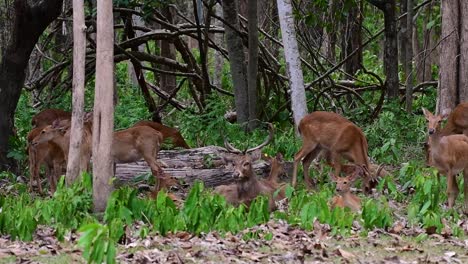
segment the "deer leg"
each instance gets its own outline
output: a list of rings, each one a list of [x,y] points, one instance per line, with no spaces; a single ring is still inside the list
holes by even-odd
[[[459,191],[456,180],[456,175],[454,175],[451,169],[449,169],[447,175],[447,190],[448,202],[448,206],[449,208],[453,208],[454,205],[459,192]]]
[[[332,164],[334,169],[334,172],[337,177],[339,177],[341,172],[341,155],[335,152],[332,152],[331,155]]]
[[[303,158],[313,150],[315,149],[317,145],[316,143],[311,143],[313,144],[303,144],[302,148],[296,153],[294,157],[293,170],[292,182],[292,186],[295,187],[297,183],[297,171],[299,163]]]
[[[308,188],[312,188],[313,187],[315,183],[313,181],[310,177],[309,173],[309,169],[312,162],[319,153],[320,153],[321,149],[321,148],[317,146],[317,147],[305,156],[302,162],[303,164],[303,171],[304,179]]]

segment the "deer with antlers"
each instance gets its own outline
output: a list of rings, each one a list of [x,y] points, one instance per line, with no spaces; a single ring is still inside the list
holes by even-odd
[[[271,124],[269,124],[269,135],[263,143],[253,148],[242,151],[233,147],[226,139],[225,144],[227,150],[232,153],[243,155],[234,159],[234,171],[232,175],[236,182],[230,185],[224,185],[216,187],[214,191],[226,198],[227,202],[235,206],[242,204],[249,206],[252,201],[259,195],[265,195],[269,197],[269,209],[273,211],[276,207],[273,195],[277,189],[276,180],[279,172],[276,168],[270,175],[270,179],[268,183],[266,180],[259,180],[253,169],[253,162],[261,158],[261,149],[271,141],[273,137],[273,128]]]
[[[302,159],[304,178],[308,187],[312,187],[313,183],[309,176],[309,168],[312,162],[321,151],[325,151],[330,156],[329,159],[334,168],[335,175],[339,176],[342,169],[341,159],[345,159],[355,164],[363,166],[365,172],[363,176],[363,188],[365,192],[371,192],[370,180],[370,176],[367,170],[370,168],[368,156],[368,146],[366,138],[361,129],[352,122],[338,114],[331,112],[317,111],[305,116],[300,122],[298,128],[302,138],[303,142],[301,149],[295,154],[293,170],[292,185],[295,186],[297,182],[297,176],[298,164]]]
[[[456,176],[458,173],[463,172],[464,178],[464,212],[468,214],[468,138],[465,134],[445,135],[444,129],[441,128],[441,124],[445,116],[438,115],[434,115],[429,111],[423,107],[423,112],[428,123],[427,125],[429,137],[429,141],[431,166],[437,168],[440,174],[446,175],[447,181],[448,207],[452,208],[454,205],[459,192]]]

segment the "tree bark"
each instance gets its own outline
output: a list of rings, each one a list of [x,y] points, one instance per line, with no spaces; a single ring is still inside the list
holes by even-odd
[[[385,37],[384,52],[384,69],[386,78],[385,84],[387,92],[387,96],[390,98],[397,98],[399,94],[398,61],[398,52],[397,31],[396,8],[396,0],[366,0],[381,10],[384,14],[384,33]]]
[[[458,77],[459,75],[458,90],[458,98],[457,103],[468,102],[468,2],[461,0],[459,6],[460,10],[459,15],[460,13],[460,28],[459,26],[460,33],[459,68],[459,72]]]
[[[407,7],[406,26],[407,24],[406,40],[408,41],[405,46],[406,46],[406,59],[405,63],[406,65],[405,69],[406,69],[405,75],[406,79],[406,109],[407,113],[412,113],[412,105],[413,83],[414,76],[413,71],[413,48],[412,44],[413,24],[413,0],[407,0]]]
[[[442,114],[447,114],[457,105],[458,68],[459,40],[459,31],[458,31],[460,23],[459,16],[459,8],[458,1],[453,1],[443,0],[441,2],[442,24],[440,55],[440,69],[439,76],[440,83],[438,89],[438,96],[437,113]]]
[[[11,169],[13,162],[7,158],[8,148],[8,140],[13,133],[14,121],[14,115],[24,82],[25,75],[25,71],[28,65],[29,57],[40,36],[50,23],[57,18],[60,13],[62,4],[62,0],[55,0],[41,1],[32,6],[25,0],[15,0],[14,5],[14,14],[12,26],[10,30],[11,36],[2,55],[0,65],[0,170],[4,170]]]
[[[259,45],[258,24],[258,20],[257,9],[258,5],[257,0],[249,0],[248,19],[248,43],[249,47],[248,52],[249,59],[248,66],[248,108],[249,116],[248,118],[249,122],[248,126],[249,130],[253,130],[258,126],[257,107],[257,84],[258,62],[258,49]]]
[[[67,166],[66,181],[68,185],[74,182],[80,174],[81,154],[81,147],[83,136],[84,101],[85,83],[86,42],[86,30],[84,8],[84,2],[81,0],[73,0],[73,87],[72,96],[73,100],[72,107],[71,130],[70,135],[70,143]]]
[[[344,31],[343,29],[345,44],[344,42],[345,49],[343,58],[347,57],[351,53],[357,49],[360,49],[350,59],[345,62],[344,69],[345,72],[352,76],[361,68],[362,62],[362,23],[363,17],[361,13],[362,12],[361,3],[357,2],[350,7],[348,13],[346,20],[347,25],[346,26]]]
[[[113,162],[111,154],[111,149],[113,138],[114,106],[113,104],[114,84],[114,63],[113,59],[114,47],[113,13],[112,4],[112,0],[101,0],[97,2],[97,17],[96,82],[94,103],[93,136],[93,203],[95,212],[103,212],[106,208],[108,199],[112,190]]]
[[[217,87],[222,88],[222,78],[223,70],[224,58],[221,52],[217,50],[215,50],[214,55],[214,70],[212,79],[213,81],[213,85]],[[224,46],[223,35],[221,34],[215,34],[214,37],[214,41],[219,47],[223,47]],[[223,13],[220,5],[215,5],[215,12],[216,16],[223,17]],[[216,27],[223,27],[223,26],[222,22],[217,19],[214,21]]]
[[[305,91],[298,46],[294,24],[291,2],[291,0],[277,0],[277,4],[284,49],[284,54],[286,62],[286,66],[290,80],[289,81],[291,89],[291,109],[292,107],[296,133],[300,121],[307,113],[307,108],[305,95]]]
[[[239,30],[239,22],[237,8],[237,0],[233,0],[231,1],[222,1],[223,13],[224,18],[229,25],[225,25],[226,43],[230,65],[230,69],[234,86],[235,106],[237,114],[237,122],[240,124],[244,124],[248,119],[248,104],[247,81],[245,69],[245,56],[241,37],[229,26],[232,26]]]
[[[160,87],[166,92],[170,94],[176,87],[176,76],[168,74],[160,73]],[[166,40],[161,40],[161,56],[169,59],[176,60],[176,55],[174,45],[170,41]],[[167,19],[169,23],[174,23],[174,12],[172,7],[163,7],[163,13]],[[173,69],[162,64],[160,69],[169,71],[173,70]]]

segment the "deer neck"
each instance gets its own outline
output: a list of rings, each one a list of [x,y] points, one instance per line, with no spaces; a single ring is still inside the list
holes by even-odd
[[[243,181],[238,184],[238,194],[240,198],[247,196],[253,195],[255,191],[256,190],[260,187],[258,187],[259,184],[255,174],[251,175],[250,175],[248,179]]]
[[[61,148],[65,157],[65,159],[68,155],[69,145],[69,138],[66,137],[62,135],[55,137],[50,141],[57,145]]]
[[[430,144],[432,148],[438,148],[439,144],[441,138],[446,135],[444,130],[438,129],[436,129],[434,133],[431,135],[429,135],[429,144]]]

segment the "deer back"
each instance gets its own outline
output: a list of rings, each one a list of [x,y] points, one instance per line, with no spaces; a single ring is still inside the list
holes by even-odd
[[[136,123],[135,123],[133,127],[144,126],[148,126],[158,131],[162,134],[164,139],[169,138],[171,138],[173,142],[174,146],[183,148],[188,149],[190,148],[186,142],[185,140],[177,129],[170,127],[164,125],[156,122],[150,121],[140,121]]]
[[[37,114],[32,118],[31,123],[33,127],[38,127],[47,125],[51,125],[54,121],[58,119],[61,120],[71,119],[71,113],[60,109],[45,109]]]

